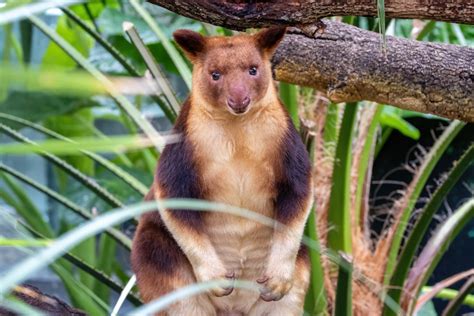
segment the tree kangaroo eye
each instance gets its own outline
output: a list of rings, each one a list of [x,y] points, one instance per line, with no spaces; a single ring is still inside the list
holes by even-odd
[[[220,79],[221,74],[219,72],[215,71],[213,71],[211,75],[213,80],[216,81]]]
[[[255,76],[257,73],[257,68],[256,66],[252,66],[251,68],[250,66],[249,73],[250,75]]]

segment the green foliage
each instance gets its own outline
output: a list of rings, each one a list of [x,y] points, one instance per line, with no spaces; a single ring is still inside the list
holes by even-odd
[[[149,111],[158,112],[162,119],[173,123],[180,109],[179,104],[191,86],[190,67],[173,43],[172,32],[179,28],[188,28],[211,35],[231,35],[232,31],[189,20],[137,0],[126,1],[108,0],[67,5],[52,27],[37,15],[52,5],[41,7],[27,1],[8,1],[7,6],[0,9],[0,22],[3,35],[0,78],[0,131],[14,138],[18,142],[0,146],[1,155],[39,153],[54,165],[54,187],[42,184],[16,169],[0,163],[0,199],[17,212],[20,225],[26,229],[19,238],[11,239],[0,236],[0,246],[13,246],[25,251],[35,246],[32,256],[8,270],[0,279],[0,293],[5,296],[11,288],[43,267],[49,266],[61,279],[73,305],[93,315],[105,315],[111,312],[111,294],[122,292],[127,301],[136,306],[142,305],[130,285],[125,287],[130,277],[128,269],[115,260],[119,254],[127,256],[132,240],[121,231],[119,224],[125,221],[134,222],[134,217],[157,206],[153,203],[127,206],[141,200],[152,180],[158,154],[152,146],[161,151],[165,140],[142,114]],[[354,246],[352,231],[364,225],[360,212],[369,194],[363,189],[370,180],[371,163],[394,130],[415,140],[420,138],[420,131],[409,122],[412,116],[432,117],[379,104],[370,120],[357,167],[355,164],[356,138],[361,131],[360,116],[365,103],[343,105],[329,104],[321,140],[325,157],[334,163],[328,216],[330,224],[327,245],[320,245],[317,213],[322,211],[316,202],[306,225],[304,242],[308,245],[312,272],[304,309],[311,314],[327,314],[330,308],[337,315],[350,315],[357,305],[353,301],[353,284],[365,281],[355,263],[334,251],[350,253]],[[410,275],[416,275],[418,293],[425,286],[427,273],[433,270],[448,245],[472,216],[472,202],[468,202],[445,221],[426,247],[421,248],[420,241],[427,236],[427,225],[452,187],[472,161],[472,146],[461,158],[423,209],[413,229],[408,230],[406,223],[437,161],[446,153],[448,146],[464,125],[454,121],[446,133],[434,145],[408,193],[400,225],[390,251],[390,258],[385,285],[393,289],[407,284]],[[416,39],[465,45],[474,45],[474,30],[465,25],[427,21],[416,35]],[[389,20],[385,31],[385,5],[383,0],[377,0],[378,20],[365,17],[345,17],[343,21],[382,33],[381,46],[386,51],[385,34],[412,38],[413,22],[408,20]],[[197,201],[162,201],[164,207],[227,212],[273,226],[272,220],[245,210]],[[142,77],[148,70],[159,89],[154,95],[129,97],[122,94],[124,85],[116,75]],[[300,97],[309,89],[280,83],[280,95],[295,125],[300,129]],[[134,312],[155,311],[194,293],[200,293],[218,285],[212,282],[184,288]],[[22,185],[27,185],[48,197],[58,218],[56,222],[28,196]],[[41,58],[32,58],[37,49],[32,30],[40,31],[49,42]],[[120,125],[122,135],[109,137],[98,128],[103,121]],[[330,297],[325,280],[332,271],[338,271],[335,299]],[[27,127],[48,138],[40,143],[26,138],[21,129]],[[388,296],[393,302],[384,309],[387,314],[396,312],[400,299],[392,289]],[[421,264],[415,257],[416,252],[430,264],[426,271],[416,274]],[[307,140],[309,153],[314,153],[316,140],[310,136]],[[256,291],[255,284],[240,282],[236,286]],[[16,309],[26,308],[9,298],[5,303]],[[125,21],[134,25],[126,34],[122,28]],[[431,305],[426,304],[421,312],[432,315]],[[21,19],[18,33],[10,22]],[[409,237],[403,245],[399,237],[408,233]],[[472,304],[472,297],[467,296],[463,303]],[[454,299],[458,293],[450,293],[448,299]],[[41,64],[33,65],[32,60],[41,60]],[[354,211],[357,222],[350,222]],[[324,260],[330,261],[328,268],[322,264]],[[402,263],[395,269],[393,262]]]
[[[351,229],[350,216],[351,208],[350,197],[352,153],[352,143],[358,105],[356,104],[347,104],[345,108],[338,139],[333,170],[333,185],[330,197],[330,206],[328,222],[331,229],[328,234],[328,246],[332,249],[348,253],[352,253]]]

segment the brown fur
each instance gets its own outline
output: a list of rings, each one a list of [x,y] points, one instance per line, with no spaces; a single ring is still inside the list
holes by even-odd
[[[236,289],[215,289],[209,294],[203,294],[172,306],[163,315],[297,315],[301,313],[304,297],[309,280],[309,268],[306,256],[299,246],[304,226],[312,200],[309,161],[303,145],[277,96],[271,75],[270,58],[283,33],[284,29],[270,29],[253,36],[247,35],[205,38],[191,31],[178,31],[174,35],[194,65],[192,93],[181,112],[174,130],[182,135],[183,143],[168,145],[162,154],[155,182],[148,198],[190,197],[210,200],[240,207],[283,221],[288,227],[280,230],[224,213],[195,212],[184,210],[167,210],[146,214],[141,218],[134,242],[132,257],[133,269],[137,275],[140,292],[145,302],[155,299],[166,293],[198,281],[207,281],[215,279],[234,278],[256,281],[264,287],[262,293]],[[241,100],[248,97],[250,101],[244,112],[237,112],[229,103],[229,98]],[[256,75],[248,71],[253,66],[257,69]],[[219,72],[219,80],[212,79],[215,72]]]
[[[30,285],[21,285],[15,287],[12,293],[14,297],[47,315],[56,316],[86,316],[86,313],[70,306],[66,303],[56,297],[45,294],[35,287]],[[0,304],[0,315],[5,316],[15,316],[20,314],[14,312],[4,308]]]

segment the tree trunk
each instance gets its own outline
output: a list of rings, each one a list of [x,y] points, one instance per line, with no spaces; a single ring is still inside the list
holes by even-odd
[[[387,36],[386,55],[382,52],[380,36],[376,33],[360,29],[346,24],[324,20],[325,27],[324,32],[317,32],[315,26],[306,26],[299,28],[289,28],[273,59],[275,79],[300,85],[313,87],[326,93],[329,98],[336,102],[344,102],[366,100],[393,105],[404,109],[418,111],[470,122],[474,122],[474,49],[452,45],[427,43]],[[299,11],[301,19],[291,18],[298,15],[294,8],[299,2],[288,2],[287,7],[282,8],[280,1],[264,2],[253,5],[260,10],[249,11],[245,14],[235,9],[238,5],[242,8],[250,5],[211,1],[178,1],[150,0],[178,13],[207,22],[236,29],[274,24],[284,24],[308,21],[302,18],[311,14],[308,9]],[[421,1],[386,1],[386,6],[412,5]],[[469,5],[465,0],[465,8],[456,11],[467,13],[474,19],[473,4]],[[447,6],[450,1],[434,1],[440,6]],[[356,9],[351,9],[345,14],[354,14]],[[443,16],[447,18],[451,11],[447,10]],[[427,7],[420,5],[418,11]],[[278,13],[281,18],[274,18]]]
[[[156,4],[185,16],[204,21],[217,25],[224,25],[236,29],[241,29],[249,27],[261,27],[278,24],[291,25],[300,25],[311,24],[323,17],[336,16],[377,16],[377,0],[355,0],[321,1],[295,0],[252,1],[244,0],[228,0],[224,1],[216,0],[178,0],[174,1],[164,0],[147,0],[150,2]],[[389,18],[405,18],[428,19],[470,24],[474,24],[474,2],[470,0],[385,0],[385,15]]]

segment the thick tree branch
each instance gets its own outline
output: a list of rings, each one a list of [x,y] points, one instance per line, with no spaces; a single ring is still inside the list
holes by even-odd
[[[460,46],[428,43],[391,37],[387,37],[387,54],[382,53],[380,36],[376,33],[360,29],[346,24],[325,20],[326,28],[322,34],[314,31],[314,27],[290,28],[274,56],[273,63],[275,79],[315,88],[326,93],[331,100],[339,102],[366,100],[392,105],[405,109],[434,114],[452,119],[474,122],[474,49]],[[221,1],[181,1],[173,1],[174,7],[167,0],[165,7],[182,14],[211,23],[239,29],[261,25],[254,20],[243,20],[226,9],[230,4],[224,4],[219,11]],[[183,6],[192,6],[192,11],[183,11]],[[214,3],[212,9],[208,7],[210,2]],[[151,0],[157,3],[162,0]]]
[[[150,2],[192,18],[206,21],[212,24],[225,26],[235,29],[241,29],[251,27],[261,27],[278,24],[295,26],[313,23],[320,18],[332,16],[377,16],[377,0],[348,0],[326,1],[290,0],[256,0],[252,1],[244,0],[177,0],[173,1],[165,0],[147,0]],[[385,16],[391,18],[405,18],[428,19],[470,24],[474,24],[474,2],[470,0],[385,0]]]
[[[385,56],[382,51],[380,38],[378,34],[340,23],[324,21],[327,26],[325,32],[321,34],[294,28],[290,29],[277,50],[273,60],[275,79],[300,85],[313,87],[326,93],[331,100],[341,102],[367,100],[396,106],[405,109],[434,114],[448,118],[474,122],[474,49],[463,47],[420,42],[387,36],[387,52]]]

